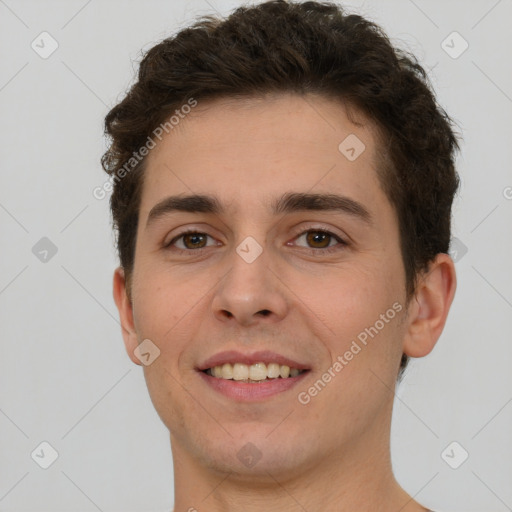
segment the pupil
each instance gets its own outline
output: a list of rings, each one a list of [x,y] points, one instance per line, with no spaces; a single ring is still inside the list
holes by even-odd
[[[322,248],[328,246],[329,244],[329,239],[330,235],[320,232],[310,232],[308,235],[308,243],[312,243],[315,244],[320,243]],[[318,238],[324,239],[319,241]],[[327,241],[327,243],[321,243],[324,242]]]
[[[191,241],[191,239],[195,239],[194,240],[192,243],[193,246],[198,247],[197,243],[198,239],[204,238],[204,235],[202,234],[189,234],[184,236],[185,245],[187,246],[189,241]],[[203,245],[199,246],[201,247],[205,246]]]

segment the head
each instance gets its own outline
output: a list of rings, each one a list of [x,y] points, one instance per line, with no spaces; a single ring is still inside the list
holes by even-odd
[[[238,9],[225,20],[208,17],[151,48],[141,62],[137,81],[106,117],[106,132],[112,141],[101,162],[114,183],[111,205],[120,261],[114,280],[114,295],[121,314],[125,343],[132,360],[140,364],[133,351],[142,340],[150,338],[161,354],[144,372],[156,409],[177,440],[209,465],[231,461],[219,439],[247,442],[248,425],[253,439],[288,463],[316,463],[312,454],[290,456],[300,436],[317,455],[330,451],[326,440],[338,439],[340,425],[329,417],[352,417],[342,429],[346,439],[354,439],[379,417],[388,417],[392,400],[385,386],[402,374],[409,358],[429,354],[442,331],[455,289],[453,263],[448,255],[452,203],[458,184],[453,157],[458,145],[449,118],[437,102],[425,72],[412,55],[395,48],[378,26],[331,3],[294,3],[276,0]],[[222,350],[270,350],[298,359],[319,379],[331,368],[328,386],[294,404],[296,421],[271,439],[265,436],[283,408],[278,399],[249,407],[243,404],[223,412],[224,429],[188,396],[202,390],[197,374],[206,359]],[[327,437],[304,439],[304,429],[309,421],[320,421]],[[333,363],[346,353],[341,370],[333,369]],[[245,248],[256,256],[251,262],[241,256]],[[204,435],[216,431],[211,445]],[[187,230],[194,234],[176,239]]]

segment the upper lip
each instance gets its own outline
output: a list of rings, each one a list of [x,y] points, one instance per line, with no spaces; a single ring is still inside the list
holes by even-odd
[[[203,371],[207,369],[222,365],[226,363],[240,363],[250,365],[262,362],[265,363],[277,363],[301,370],[306,370],[310,368],[306,365],[272,351],[265,350],[248,353],[243,353],[235,350],[231,350],[218,353],[207,359],[198,366],[198,370]]]

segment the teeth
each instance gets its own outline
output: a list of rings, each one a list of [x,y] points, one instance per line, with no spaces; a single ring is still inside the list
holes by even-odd
[[[285,365],[281,365],[283,366],[280,366],[280,376],[283,378],[288,378],[290,373],[290,367]]]
[[[268,378],[278,378],[280,375],[280,365],[276,363],[270,363],[267,367],[267,372]]]
[[[218,376],[221,377],[225,379],[233,379],[233,366],[229,363],[225,363],[222,367],[221,375]]]
[[[249,367],[246,365],[238,363],[235,363],[233,367],[233,379],[237,381],[244,380],[249,378]],[[215,368],[219,368],[215,366],[214,370],[215,372]],[[215,373],[214,376],[216,376]]]
[[[291,368],[286,365],[280,365],[277,363],[270,363],[267,365],[261,362],[249,366],[241,363],[236,363],[232,364],[228,363],[210,368],[207,373],[217,378],[232,379],[236,381],[253,382],[260,382],[269,379],[296,377],[304,371],[296,368]]]
[[[251,365],[249,368],[249,379],[257,381],[265,380],[267,377],[267,368],[265,364],[263,363],[258,363]]]

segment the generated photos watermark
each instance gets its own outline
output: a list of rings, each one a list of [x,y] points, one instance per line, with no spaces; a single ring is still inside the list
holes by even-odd
[[[155,139],[162,140],[164,133],[168,134],[179,124],[181,120],[185,118],[198,103],[194,98],[189,98],[189,100],[178,109],[175,110],[175,113],[153,130],[152,135],[148,136],[146,141],[138,150],[133,152],[131,158],[113,174],[108,177],[102,185],[94,188],[92,192],[95,199],[101,200],[107,197],[107,193],[112,192],[114,184],[121,180],[135,168],[149,153],[156,145]]]
[[[382,329],[402,311],[403,307],[399,302],[395,302],[385,313],[381,314],[374,324],[361,331],[357,336],[357,341],[353,340],[348,350],[342,355],[337,356],[336,360],[322,375],[315,383],[306,390],[298,393],[297,398],[300,404],[305,405],[309,404],[313,397],[317,396],[349,363],[358,354],[368,345],[369,341],[379,334]]]

